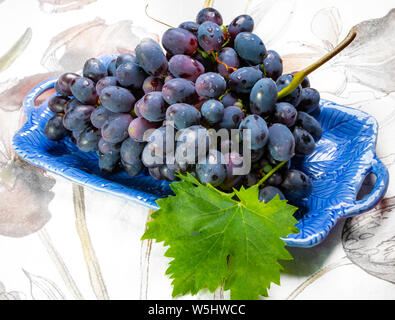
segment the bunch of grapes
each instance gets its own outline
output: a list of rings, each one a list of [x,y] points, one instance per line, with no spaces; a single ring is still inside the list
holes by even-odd
[[[225,191],[242,186],[253,186],[269,174],[259,193],[260,200],[267,202],[277,194],[282,199],[294,200],[306,197],[312,192],[312,181],[305,173],[290,167],[292,155],[305,156],[311,154],[322,134],[320,123],[315,118],[320,112],[318,91],[312,88],[307,77],[294,91],[278,100],[278,92],[289,85],[293,78],[293,74],[284,74],[280,55],[272,50],[267,50],[259,36],[253,33],[254,21],[250,15],[239,15],[228,25],[224,25],[220,13],[212,8],[205,8],[198,13],[196,22],[188,21],[166,31],[162,38],[162,47],[152,39],[143,39],[135,50],[135,54],[120,54],[106,66],[99,59],[91,58],[84,64],[82,75],[67,73],[60,76],[55,85],[57,95],[48,101],[49,109],[55,113],[45,126],[45,133],[48,139],[57,141],[69,136],[82,152],[98,152],[99,168],[109,174],[124,169],[131,177],[148,172],[154,179],[172,181],[177,179],[177,172],[193,174],[202,184],[210,184]],[[230,132],[232,137],[225,139],[213,139],[212,130]],[[234,172],[250,160],[249,171],[241,175]]]

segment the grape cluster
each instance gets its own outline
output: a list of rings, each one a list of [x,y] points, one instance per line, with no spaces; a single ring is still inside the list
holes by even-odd
[[[55,113],[45,126],[45,133],[48,139],[59,141],[69,136],[82,152],[98,152],[99,166],[104,173],[111,173],[124,169],[132,178],[146,170],[155,179],[172,181],[177,179],[176,173],[190,172],[204,184],[210,184],[223,190],[228,191],[241,186],[253,186],[268,174],[259,194],[259,200],[267,202],[277,194],[282,199],[295,200],[306,197],[312,192],[312,181],[306,174],[290,167],[292,155],[305,156],[311,154],[322,134],[320,123],[315,119],[319,112],[320,93],[311,87],[307,77],[293,92],[278,100],[278,92],[290,84],[294,74],[283,74],[282,60],[277,52],[267,49],[259,36],[253,33],[254,21],[250,15],[239,15],[228,25],[223,25],[221,14],[213,8],[205,8],[198,13],[196,20],[183,22],[176,28],[167,29],[162,38],[162,47],[152,39],[143,39],[135,50],[135,54],[120,54],[106,66],[97,58],[88,59],[83,67],[82,75],[67,73],[60,76],[55,85],[57,94],[48,101],[48,108]],[[213,139],[211,129],[223,130],[232,134],[226,139]],[[243,166],[245,161],[250,161],[250,171],[243,174],[234,173]],[[246,149],[250,155],[247,160]],[[247,143],[247,149],[241,147]]]

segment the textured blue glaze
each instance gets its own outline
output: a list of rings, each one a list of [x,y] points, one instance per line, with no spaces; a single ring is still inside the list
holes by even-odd
[[[368,210],[377,204],[384,195],[388,186],[389,178],[387,169],[376,156],[375,151],[377,132],[377,121],[371,116],[358,110],[338,105],[329,101],[321,100],[322,111],[318,119],[323,126],[323,135],[312,155],[304,158],[294,158],[293,165],[312,176],[314,187],[312,195],[295,203],[304,213],[297,224],[300,232],[283,239],[289,247],[311,247],[321,242],[340,218],[348,217]],[[14,151],[27,162],[59,175],[75,183],[118,196],[153,209],[158,209],[156,199],[172,194],[168,182],[154,180],[146,171],[132,179],[125,172],[112,175],[103,174],[98,167],[97,157],[95,153],[83,153],[67,138],[60,142],[49,141],[44,134],[45,123],[54,114],[47,108],[47,101],[35,110],[34,101],[42,92],[53,87],[56,79],[50,79],[38,85],[29,92],[24,100],[23,107],[27,117],[26,123],[14,137],[13,142]],[[376,183],[370,194],[360,201],[355,200],[364,178],[370,171],[378,177]],[[113,56],[103,56],[102,60],[106,65],[112,60]]]

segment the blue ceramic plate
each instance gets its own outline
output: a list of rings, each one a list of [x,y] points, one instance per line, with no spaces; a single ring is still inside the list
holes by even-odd
[[[284,239],[287,245],[295,247],[309,247],[320,243],[339,219],[362,213],[376,205],[384,195],[388,185],[389,177],[387,169],[377,157],[375,151],[378,125],[372,116],[358,110],[338,105],[332,102],[321,100],[322,111],[318,119],[323,126],[323,135],[313,154],[305,158],[295,159],[294,165],[312,177],[314,186],[313,195],[297,204],[305,213],[300,219],[297,225],[301,233],[291,235]],[[53,88],[57,79],[50,79],[38,85],[29,92],[24,100],[23,107],[27,117],[26,123],[14,137],[13,144],[16,153],[29,163],[59,175],[75,183],[118,196],[150,208],[157,209],[156,200],[171,193],[168,182],[155,180],[146,173],[131,178],[125,172],[112,175],[102,174],[98,167],[96,153],[82,153],[68,138],[60,142],[49,141],[44,134],[45,123],[53,114],[47,107],[46,101],[38,108],[33,107],[35,99],[46,90]],[[373,190],[362,200],[356,202],[356,196],[365,177],[370,171],[378,177]],[[108,63],[113,56],[103,56],[102,61]]]

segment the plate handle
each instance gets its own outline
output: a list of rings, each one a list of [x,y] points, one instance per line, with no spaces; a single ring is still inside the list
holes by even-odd
[[[389,175],[388,170],[384,164],[375,155],[372,161],[371,166],[367,173],[367,174],[372,173],[377,177],[375,184],[371,192],[362,199],[358,201],[355,201],[354,205],[345,210],[345,215],[350,216],[355,215],[369,210],[373,208],[384,196],[387,190],[389,182]]]
[[[30,119],[33,111],[35,110],[35,100],[43,93],[48,90],[52,89],[55,85],[57,78],[50,78],[40,83],[34,87],[28,92],[23,101],[22,107],[24,112],[26,115],[27,119]]]

